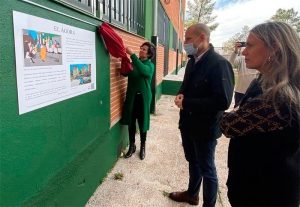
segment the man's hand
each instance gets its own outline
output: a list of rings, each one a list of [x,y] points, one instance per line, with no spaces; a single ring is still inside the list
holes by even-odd
[[[184,95],[182,94],[178,94],[180,95],[177,95],[174,101],[176,106],[182,110],[183,109],[182,102],[184,98]]]
[[[243,45],[239,42],[236,42],[234,47],[234,51],[237,55],[239,49],[241,49],[241,45]]]

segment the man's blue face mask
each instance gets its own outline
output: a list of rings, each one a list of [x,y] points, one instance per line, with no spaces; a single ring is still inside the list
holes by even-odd
[[[201,43],[197,46],[199,47],[194,48],[193,44],[195,43],[200,36],[201,35],[199,35],[196,40],[192,43],[184,44],[184,49],[188,55],[195,55],[198,51],[198,49],[201,44]]]

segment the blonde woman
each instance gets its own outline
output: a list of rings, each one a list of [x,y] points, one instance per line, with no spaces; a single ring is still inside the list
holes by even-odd
[[[231,112],[225,113],[221,119],[220,124],[221,129],[227,138],[231,138],[229,147],[228,160],[229,173],[227,183],[229,200],[232,206],[299,206],[300,190],[300,171],[299,167],[300,163],[300,152],[299,145],[300,137],[299,132],[300,110],[300,38],[296,31],[286,23],[278,22],[268,22],[256,26],[251,30],[246,43],[246,47],[242,54],[244,55],[247,68],[256,68],[260,73],[259,77],[251,83],[247,91],[238,108]]]

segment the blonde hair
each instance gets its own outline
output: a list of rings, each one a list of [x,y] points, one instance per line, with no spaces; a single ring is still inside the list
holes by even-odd
[[[263,99],[266,100],[271,99],[274,106],[277,109],[275,102],[275,98],[278,98],[287,104],[291,117],[293,115],[296,120],[300,121],[300,38],[298,33],[292,27],[285,23],[281,22],[267,22],[255,26],[250,32],[265,43],[272,54],[267,61],[270,61],[269,73],[264,74],[262,81]]]

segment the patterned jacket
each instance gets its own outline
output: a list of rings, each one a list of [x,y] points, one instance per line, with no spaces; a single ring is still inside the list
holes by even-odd
[[[300,191],[300,171],[299,124],[297,120],[291,119],[289,111],[284,101],[277,99],[276,102],[278,109],[273,108],[271,101],[263,102],[261,97],[262,91],[258,80],[254,80],[249,87],[244,97],[241,102],[239,109],[228,113],[224,113],[220,121],[220,126],[221,130],[225,136],[231,138],[229,146],[228,159],[229,174],[227,183],[228,189],[228,197],[232,205],[241,206],[295,206],[299,205]]]

